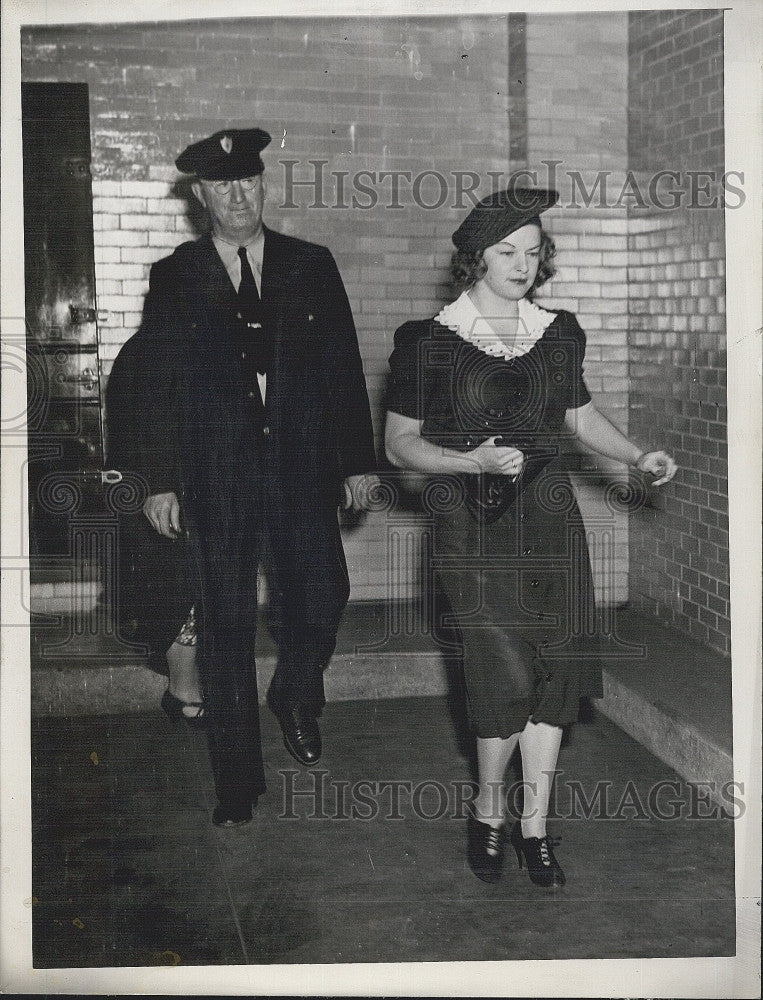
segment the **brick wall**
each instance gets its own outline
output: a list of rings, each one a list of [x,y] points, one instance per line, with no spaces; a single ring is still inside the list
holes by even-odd
[[[633,220],[631,240],[630,326],[631,422],[633,436],[644,444],[663,445],[671,450],[682,469],[668,491],[652,491],[651,505],[631,518],[631,600],[716,648],[728,652],[729,635],[728,514],[727,491],[723,218],[716,213],[708,217],[682,215],[674,218]]]
[[[663,441],[674,449],[684,471],[669,491],[653,491],[655,505],[628,520],[605,506],[592,470],[617,478],[623,471],[605,462],[584,460],[577,482],[584,513],[595,537],[594,563],[600,600],[633,600],[722,649],[728,626],[724,508],[722,231],[717,220],[700,225],[698,213],[673,218],[584,204],[579,195],[604,169],[615,192],[629,167],[645,176],[653,169],[715,169],[721,162],[721,16],[718,12],[647,12],[434,19],[247,20],[116,27],[36,28],[23,33],[23,75],[26,80],[82,80],[90,84],[99,308],[109,311],[103,327],[104,371],[138,323],[149,265],[192,233],[171,161],[185,144],[222,126],[259,122],[275,136],[266,156],[270,195],[265,217],[273,227],[327,244],[335,251],[354,309],[377,428],[381,429],[384,378],[394,330],[404,319],[433,313],[451,295],[446,281],[451,231],[464,209],[415,205],[409,182],[400,181],[399,207],[392,207],[390,180],[375,184],[376,206],[341,209],[333,204],[332,174],[361,170],[439,171],[452,187],[453,170],[501,171],[525,165],[561,188],[563,202],[578,201],[547,216],[559,249],[559,274],[544,290],[542,302],[575,310],[588,335],[586,377],[598,407],[639,442]],[[345,535],[354,599],[415,591],[420,521],[381,513]],[[325,208],[312,208],[310,187],[296,188],[293,208],[286,208],[285,160],[300,181],[315,175],[309,159],[323,159]],[[434,203],[440,193],[432,176],[418,194]],[[543,161],[560,161],[551,177]]]
[[[631,433],[638,442],[670,448],[682,469],[669,489],[652,491],[651,504],[631,518],[630,535],[631,561],[630,600],[726,654],[730,649],[727,480],[724,227],[723,209],[695,207],[708,201],[705,195],[675,211],[633,210],[629,226],[629,348]],[[723,15],[717,11],[648,11],[629,15],[629,159],[642,182],[658,169],[714,172],[716,180],[723,170]],[[720,186],[707,179],[711,198]],[[691,194],[691,180],[681,186]]]
[[[695,169],[724,172],[723,91],[723,12],[718,10],[635,11],[629,15],[629,73],[628,146],[630,167],[635,170],[657,170],[667,167],[678,170]]]
[[[90,89],[98,308],[106,314],[100,330],[104,376],[121,346],[138,326],[150,264],[194,234],[177,181],[173,158],[188,143],[225,126],[263,125],[275,140],[264,154],[270,189],[264,220],[273,227],[332,247],[353,306],[377,430],[381,431],[383,388],[394,329],[406,319],[434,314],[451,295],[447,280],[451,233],[463,211],[451,207],[454,171],[506,170],[508,143],[506,17],[435,19],[253,19],[146,25],[35,28],[22,32],[23,79],[85,81]],[[389,576],[387,518],[381,514],[344,533],[354,599],[386,596]],[[399,178],[399,197],[392,197],[392,179],[364,180],[372,195],[357,194],[361,208],[336,207],[352,200],[351,175],[362,170],[410,171],[411,179]],[[309,160],[323,159],[323,209],[309,187],[286,188],[287,170],[295,180],[314,180],[317,169]],[[429,174],[414,197],[412,179],[425,171],[438,171],[450,187],[445,205],[428,211],[441,197],[440,181]],[[416,587],[415,571],[396,575],[396,594]],[[334,174],[347,171],[345,197],[336,197]]]
[[[628,431],[627,265],[628,261],[627,209],[600,207],[598,194],[586,205],[600,170],[609,172],[608,185],[615,192],[621,187],[627,168],[627,17],[619,12],[563,16],[527,15],[526,33],[527,43],[527,165],[538,170],[538,184],[549,183],[560,191],[560,206],[544,216],[558,248],[558,275],[542,289],[539,303],[574,311],[587,336],[585,378],[597,407],[624,431]],[[607,503],[600,482],[623,477],[623,468],[602,458],[585,455],[579,460],[580,470],[574,477],[578,499],[587,525],[598,601],[618,604],[628,598],[628,513]]]

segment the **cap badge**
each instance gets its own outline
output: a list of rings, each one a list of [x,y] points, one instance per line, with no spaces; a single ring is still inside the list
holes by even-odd
[[[220,140],[220,144],[222,148],[226,154],[230,154],[232,149],[233,142],[232,138],[228,135],[224,135]]]

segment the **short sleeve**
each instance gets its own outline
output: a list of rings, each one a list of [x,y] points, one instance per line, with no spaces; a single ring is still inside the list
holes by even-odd
[[[569,358],[570,369],[568,382],[569,390],[566,402],[566,409],[576,409],[585,405],[591,401],[591,397],[584,380],[584,364],[586,344],[586,335],[573,314],[565,312],[563,316],[563,337],[569,340],[570,345]]]
[[[387,396],[387,409],[413,419],[424,420],[431,386],[421,363],[423,342],[429,334],[431,322],[407,322],[396,331],[394,340],[395,346],[389,360],[390,372]]]

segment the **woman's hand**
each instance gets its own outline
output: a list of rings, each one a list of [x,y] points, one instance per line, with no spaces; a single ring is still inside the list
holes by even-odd
[[[423,422],[389,410],[385,430],[385,448],[387,457],[394,467],[427,474],[476,474],[483,472],[517,477],[523,469],[524,455],[518,449],[503,445],[501,438],[492,437],[475,449],[467,452],[458,451],[433,444],[421,436]]]
[[[495,436],[488,439],[475,449],[466,454],[477,463],[480,472],[516,477],[521,473],[524,462],[524,455],[519,449],[501,444],[497,444],[501,439]]]
[[[592,401],[580,407],[568,410],[565,417],[565,426],[583,446],[604,456],[637,468],[643,473],[649,473],[657,477],[651,485],[658,486],[670,481],[676,475],[677,467],[671,456],[663,451],[654,451],[639,453],[638,447],[625,436],[605,417],[599,412]]]
[[[677,466],[672,457],[663,451],[644,452],[637,460],[636,467],[643,473],[649,473],[658,477],[651,485],[658,486],[670,481],[675,475],[677,471]]]

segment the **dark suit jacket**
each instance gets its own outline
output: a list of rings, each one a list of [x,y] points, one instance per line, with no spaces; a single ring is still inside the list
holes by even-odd
[[[168,541],[154,533],[141,513],[126,519],[122,549],[123,613],[127,634],[166,649],[194,601],[201,601],[208,621],[246,624],[257,609],[253,584],[263,531],[271,554],[270,597],[276,622],[336,626],[350,589],[336,515],[341,479],[376,467],[370,412],[351,309],[334,260],[328,249],[266,229],[262,278],[262,307],[275,344],[274,362],[268,376],[264,426],[252,420],[235,345],[236,293],[209,235],[183,245],[152,267],[141,327],[122,349],[112,371],[107,392],[109,467],[137,474],[147,495],[173,490],[180,497],[189,543]]]

